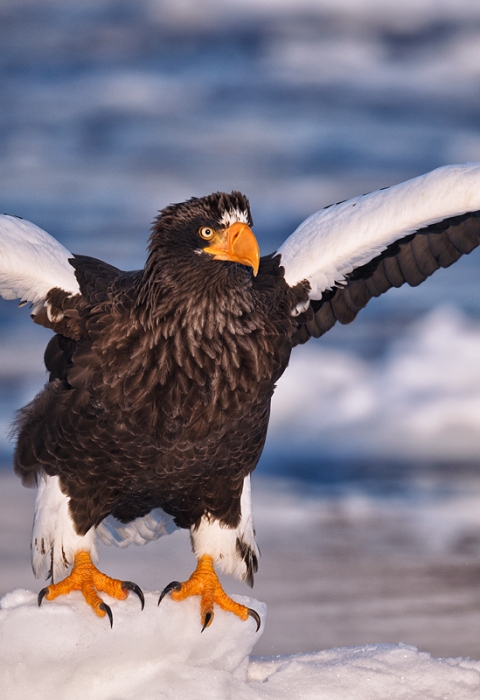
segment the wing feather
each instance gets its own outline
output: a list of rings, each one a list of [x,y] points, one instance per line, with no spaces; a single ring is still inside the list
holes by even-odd
[[[322,300],[312,300],[313,318],[309,316],[306,326],[311,336],[320,337],[338,321],[343,324],[351,322],[372,297],[378,297],[392,287],[400,287],[404,282],[414,286],[420,283],[440,267],[447,267],[458,259],[462,254],[451,242],[450,237],[452,228],[447,220],[441,224],[436,224],[393,244],[366,265],[355,269],[347,278],[346,283],[340,287],[325,291]],[[462,242],[463,249],[468,252],[480,244],[480,212],[470,215],[465,215],[463,223],[458,221],[458,216],[454,220],[454,237],[458,240],[464,227],[470,232],[476,231],[475,240],[470,238],[468,247]],[[302,333],[297,337],[297,342],[307,342]]]
[[[396,242],[408,239],[408,245],[402,246],[396,251],[397,265],[390,264],[386,277],[396,286],[402,283],[399,274],[410,284],[420,284],[433,270],[435,264],[444,268],[479,244],[476,222],[454,221],[455,217],[480,210],[480,162],[464,165],[446,166],[398,185],[355,198],[319,211],[303,222],[278,250],[285,273],[285,280],[292,287],[306,280],[311,286],[310,299],[320,300],[325,292],[345,282],[354,271],[367,265]],[[427,228],[430,255],[424,243],[412,243],[411,235]],[[435,224],[451,219],[446,237],[436,235],[446,229],[442,224],[437,230]],[[370,291],[377,296],[374,279]]]
[[[480,162],[466,165],[447,166],[404,183],[338,204],[318,212],[302,223],[278,251],[286,282],[292,287],[306,281],[310,287],[310,307],[301,303],[293,312],[299,314],[299,330],[294,342],[304,343],[310,336],[319,337],[331,328],[337,321],[344,324],[351,322],[372,297],[378,297],[392,287],[400,287],[405,283],[415,287],[441,267],[447,267],[480,244]]]
[[[73,256],[65,247],[44,231],[28,221],[9,215],[0,215],[0,295],[6,299],[19,299],[23,302],[39,304],[45,300],[47,294],[52,288],[57,287],[70,294],[78,294],[80,290],[73,267],[68,261]]]

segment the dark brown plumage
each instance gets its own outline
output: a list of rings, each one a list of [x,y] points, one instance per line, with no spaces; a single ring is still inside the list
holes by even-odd
[[[92,258],[77,256],[72,260],[82,295],[71,297],[57,289],[49,293],[48,301],[64,316],[57,323],[48,321],[45,313],[41,321],[60,333],[52,338],[44,356],[51,379],[42,392],[19,413],[15,470],[25,483],[32,483],[39,471],[60,476],[62,488],[68,495],[77,533],[84,534],[111,513],[124,523],[146,514],[158,506],[173,516],[180,527],[191,527],[207,512],[234,528],[240,519],[239,505],[244,477],[254,470],[264,445],[274,384],[287,366],[297,324],[289,311],[299,300],[307,299],[304,287],[291,291],[282,280],[282,271],[273,257],[263,258],[256,278],[249,267],[231,262],[219,262],[200,252],[199,227],[206,224],[217,228],[223,211],[240,208],[250,216],[247,200],[239,193],[221,194],[165,208],[153,226],[147,262],[144,271],[125,273]]]
[[[233,528],[238,523],[240,496],[244,477],[255,468],[264,445],[274,384],[286,368],[293,345],[326,332],[337,320],[349,323],[370,298],[406,281],[415,285],[440,266],[446,266],[479,244],[480,220],[475,214],[448,220],[395,242],[368,264],[354,270],[346,285],[325,293],[321,301],[313,301],[308,313],[293,317],[290,310],[307,298],[308,282],[292,290],[285,284],[277,256],[263,257],[257,278],[248,267],[231,262],[219,262],[199,253],[200,243],[197,232],[201,225],[218,226],[224,210],[242,209],[250,216],[247,200],[240,193],[218,194],[165,208],[153,226],[145,270],[126,273],[95,259],[78,255],[72,260],[82,295],[71,297],[60,290],[51,290],[48,299],[64,315],[58,323],[49,322],[45,312],[39,321],[57,331],[44,354],[51,381],[33,402],[19,412],[15,470],[25,483],[33,483],[39,470],[58,476],[69,497],[77,531],[82,534],[111,514],[125,523],[159,506],[172,515],[180,527],[192,527],[206,511]],[[428,246],[428,262],[416,263],[415,249]],[[455,230],[460,226],[469,230],[455,246]]]
[[[100,616],[110,611],[100,598],[89,599],[90,582],[99,580],[89,555],[95,558],[95,530],[110,513],[125,524],[161,507],[180,527],[189,528],[198,566],[188,583],[166,586],[172,596],[202,595],[203,627],[213,619],[213,602],[224,607],[225,597],[219,593],[213,565],[252,584],[258,553],[251,514],[249,475],[259,460],[265,440],[273,388],[287,366],[292,348],[326,332],[337,322],[350,323],[370,299],[405,283],[416,286],[440,267],[446,267],[480,244],[479,194],[480,165],[448,166],[406,183],[322,210],[306,220],[275,254],[260,259],[247,199],[240,193],[218,193],[165,208],[154,222],[145,269],[126,273],[96,259],[71,255],[40,229],[7,216],[0,221],[7,257],[0,269],[0,293],[7,298],[21,297],[34,303],[34,320],[56,332],[44,353],[50,380],[43,391],[18,414],[15,470],[26,485],[39,481],[32,548],[35,572],[38,576],[50,551],[53,570],[62,572],[73,563],[75,572],[89,562],[84,595]],[[69,592],[73,579],[69,578],[40,592],[39,601]],[[230,601],[226,607],[243,619],[259,615]],[[114,581],[110,590],[124,597],[134,584],[123,582],[120,593]],[[41,275],[31,273],[40,249]],[[60,286],[52,287],[51,269]],[[31,264],[22,272],[22,257]]]

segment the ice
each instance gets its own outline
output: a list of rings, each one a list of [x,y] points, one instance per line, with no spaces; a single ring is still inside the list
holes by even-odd
[[[274,399],[268,447],[284,453],[304,450],[337,455],[429,460],[476,460],[480,451],[480,373],[478,363],[480,352],[480,325],[467,317],[456,307],[442,306],[424,316],[391,344],[385,358],[374,363],[347,351],[308,346],[294,353],[289,367],[279,383]]]
[[[206,699],[210,700],[270,698],[305,698],[373,700],[394,697],[398,700],[439,700],[452,695],[457,700],[474,700],[480,687],[480,662],[467,659],[436,659],[407,645],[376,645],[270,658],[250,657],[257,638],[253,621],[242,622],[231,614],[217,611],[212,625],[201,634],[198,600],[193,598],[178,604],[166,598],[157,606],[158,592],[146,592],[146,609],[140,613],[139,602],[130,596],[125,602],[109,600],[114,616],[114,627],[110,629],[107,620],[98,618],[88,609],[78,592],[38,608],[36,594],[18,588],[0,600],[0,687],[4,700],[51,700],[101,700]],[[244,603],[258,610],[265,626],[266,607],[254,599],[238,598]]]

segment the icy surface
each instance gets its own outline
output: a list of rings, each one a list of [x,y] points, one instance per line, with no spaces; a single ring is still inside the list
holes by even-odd
[[[75,244],[75,251],[107,258],[114,264],[141,264],[146,231],[159,206],[218,189],[242,188],[252,199],[255,224],[279,244],[304,217],[324,205],[417,175],[438,165],[480,159],[478,125],[479,27],[480,9],[476,0],[437,3],[429,0],[388,3],[377,0],[229,0],[182,1],[174,0],[46,0],[31,10],[31,0],[2,3],[0,58],[6,67],[3,88],[7,106],[0,116],[2,127],[0,177],[3,207],[30,219]],[[89,246],[81,250],[79,236]]]
[[[89,611],[78,594],[37,607],[36,594],[18,588],[0,601],[0,684],[3,700],[50,700],[53,696],[57,700],[152,700],[158,698],[223,700],[232,696],[237,700],[261,698],[312,698],[326,700],[354,697],[358,700],[373,700],[394,697],[398,700],[440,700],[451,695],[457,700],[474,700],[480,691],[480,662],[460,659],[436,659],[409,646],[373,645],[274,658],[249,658],[257,637],[253,621],[242,622],[228,613],[216,612],[213,625],[201,634],[197,598],[179,604],[167,599],[157,607],[158,593],[147,592],[145,611],[140,612],[138,602],[131,597],[125,602],[110,601],[114,616],[113,629]],[[266,611],[264,603],[244,598],[243,602],[259,610],[265,625]]]
[[[284,451],[312,451],[346,457],[356,456],[435,460],[477,460],[480,453],[480,324],[467,318],[458,308],[443,305],[410,326],[391,343],[384,358],[373,362],[345,350],[323,348],[312,344],[296,350],[289,367],[280,381],[274,397],[270,433],[272,444]]]

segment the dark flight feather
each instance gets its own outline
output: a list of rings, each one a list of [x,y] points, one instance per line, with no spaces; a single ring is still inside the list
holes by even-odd
[[[480,244],[480,212],[474,212],[461,216],[457,216],[429,226],[392,243],[380,254],[364,265],[357,268],[347,275],[345,284],[325,292],[321,300],[311,302],[311,311],[301,316],[300,321],[305,323],[306,332],[302,328],[296,336],[297,342],[302,343],[307,341],[309,337],[320,337],[338,322],[345,324],[352,322],[358,313],[372,297],[378,297],[392,287],[399,287],[406,283],[415,287],[441,267],[446,268],[459,259],[461,255],[469,253]]]

